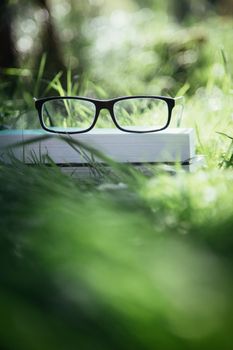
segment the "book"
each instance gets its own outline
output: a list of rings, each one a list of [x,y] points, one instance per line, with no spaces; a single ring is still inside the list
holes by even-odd
[[[0,145],[1,159],[5,161],[9,160],[9,148],[16,158],[28,164],[33,163],[36,158],[41,159],[45,159],[47,154],[56,164],[61,165],[71,164],[72,166],[89,163],[91,158],[98,162],[105,162],[102,158],[97,156],[89,150],[94,149],[103,154],[118,162],[125,163],[139,164],[148,163],[175,163],[179,162],[188,164],[190,160],[195,158],[195,137],[193,128],[168,128],[160,132],[139,134],[123,132],[117,129],[94,129],[87,133],[80,134],[66,135],[61,138],[56,134],[46,132],[42,130],[6,130],[0,131]],[[18,142],[18,147],[10,147]],[[82,146],[78,146],[74,143],[79,142]]]

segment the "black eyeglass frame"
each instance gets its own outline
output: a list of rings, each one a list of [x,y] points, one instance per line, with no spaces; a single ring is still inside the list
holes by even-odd
[[[116,127],[122,131],[126,132],[142,134],[143,133],[148,133],[161,131],[165,129],[169,126],[171,119],[173,109],[175,105],[175,101],[183,97],[172,98],[172,97],[144,95],[137,95],[135,96],[126,96],[110,99],[103,100],[77,96],[56,96],[41,98],[34,98],[36,108],[38,112],[40,123],[43,129],[49,132],[59,134],[79,134],[88,132],[93,129],[98,119],[100,111],[103,109],[107,109],[109,112],[113,122]],[[118,124],[116,119],[114,115],[114,104],[117,102],[129,99],[139,99],[141,98],[147,98],[161,100],[166,102],[168,109],[168,116],[166,125],[162,128],[150,130],[128,130],[122,127]],[[54,100],[63,100],[61,99],[72,100],[79,100],[91,102],[95,105],[95,114],[92,125],[88,128],[84,130],[78,131],[55,131],[46,127],[43,121],[43,106],[46,102]]]

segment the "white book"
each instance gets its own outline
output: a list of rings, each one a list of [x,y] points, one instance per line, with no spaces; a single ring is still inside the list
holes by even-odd
[[[159,132],[141,134],[129,133],[123,132],[117,129],[94,129],[87,133],[70,135],[66,136],[61,140],[57,134],[48,133],[41,130],[8,130],[0,131],[0,146],[1,158],[7,160],[8,149],[11,145],[22,142],[35,141],[29,144],[20,145],[11,149],[16,158],[27,163],[33,163],[36,156],[39,160],[44,155],[48,155],[56,164],[86,164],[92,156],[85,148],[85,145],[97,150],[116,161],[123,163],[131,163],[135,164],[146,163],[173,163],[177,162],[184,163],[195,157],[195,137],[193,128],[169,128]],[[64,142],[64,138],[72,142],[72,140],[77,141],[83,144],[84,148],[80,147],[81,153],[71,147],[69,143]],[[99,159],[98,157],[94,157],[96,162],[103,162],[103,159]],[[39,141],[35,139],[48,136],[50,137]]]
[[[59,139],[58,135],[45,132],[41,130],[8,130],[0,131],[0,150],[2,157],[6,156],[6,148],[16,143],[25,142],[35,140],[33,143],[20,145],[11,149],[13,153],[18,159],[30,164],[35,156],[39,158],[43,155],[49,155],[56,164],[84,164],[89,162],[88,157],[91,156],[85,149],[85,145],[101,152],[116,161],[123,163],[160,163],[164,162],[169,163],[179,162],[184,163],[195,157],[195,143],[194,130],[190,128],[181,128],[169,129],[153,133],[138,134],[123,132],[117,129],[94,129],[88,133],[65,136],[68,141],[76,140],[84,145],[82,152],[78,152],[71,147],[68,143],[63,140]],[[40,139],[46,135],[50,137],[43,140]],[[104,161],[96,157],[95,161]],[[38,142],[35,138],[40,138]]]

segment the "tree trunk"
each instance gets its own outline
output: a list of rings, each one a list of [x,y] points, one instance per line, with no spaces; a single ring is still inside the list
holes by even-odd
[[[17,53],[15,47],[12,30],[12,16],[11,9],[9,5],[7,0],[1,0],[0,5],[0,69],[2,68],[13,67],[17,66]]]
[[[233,14],[233,1],[231,0],[208,0],[208,2],[212,5],[216,7],[218,13],[222,15],[228,15],[232,16]]]
[[[48,75],[51,76],[59,71],[64,71],[66,68],[63,57],[61,48],[60,46],[59,37],[57,33],[51,16],[51,12],[47,0],[36,0],[35,3],[43,10],[47,11],[48,17],[42,30],[42,49],[47,55],[47,67]]]
[[[173,10],[176,17],[178,21],[183,21],[189,14],[190,16],[191,9],[190,0],[179,0],[178,2],[174,2],[173,6]]]

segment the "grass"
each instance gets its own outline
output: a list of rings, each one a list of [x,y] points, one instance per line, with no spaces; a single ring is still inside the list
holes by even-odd
[[[1,273],[1,345],[9,349],[71,349],[77,346],[84,349],[129,349],[154,349],[155,345],[162,349],[228,349],[232,341],[232,262],[232,172],[218,170],[187,175],[183,174],[173,177],[163,173],[151,179],[124,174],[124,186],[118,185],[119,177],[107,185],[106,180],[101,184],[84,182],[62,175],[56,167],[49,168],[42,165],[35,167],[26,167],[18,162],[11,167],[1,166],[1,264],[4,268]]]
[[[177,83],[173,93],[186,92],[185,110],[181,126],[195,128],[197,139],[197,152],[206,155],[206,167],[192,174],[179,172],[173,177],[160,168],[149,178],[128,166],[120,165],[103,156],[111,168],[111,173],[104,172],[102,168],[96,168],[98,175],[88,180],[64,175],[52,162],[50,168],[35,159],[35,166],[29,167],[15,160],[11,165],[0,164],[0,228],[0,263],[2,267],[0,274],[0,348],[6,350],[122,349],[227,350],[232,346],[233,285],[232,270],[233,229],[232,118],[233,109],[232,88],[232,64],[229,58],[229,35],[225,35],[224,50],[218,51],[212,62],[208,56],[206,65],[199,73],[206,79],[204,84],[198,87],[195,69],[189,81]],[[46,64],[44,55],[35,78],[25,77],[25,70],[13,73],[18,75],[18,86],[13,99],[5,99],[5,85],[0,85],[3,103],[0,108],[1,125],[15,128],[38,127],[36,114],[32,113],[31,91],[41,94],[60,93],[80,93],[81,89],[68,71],[65,88],[60,81],[62,73],[58,73],[52,81],[43,83],[43,74]],[[224,37],[222,27],[215,29],[219,19],[211,19],[205,29],[216,44]],[[104,90],[94,83],[87,80],[83,93],[108,98],[107,82]],[[212,56],[214,49],[209,40],[207,46]],[[122,78],[122,90],[127,91],[128,87]],[[159,77],[159,86],[163,85],[164,77]],[[35,81],[34,90],[26,88]],[[138,76],[140,86],[147,86]],[[139,18],[139,26],[143,28],[143,21]],[[154,26],[152,17],[148,27]],[[171,44],[164,39],[166,48]],[[26,118],[22,123],[21,113]]]

